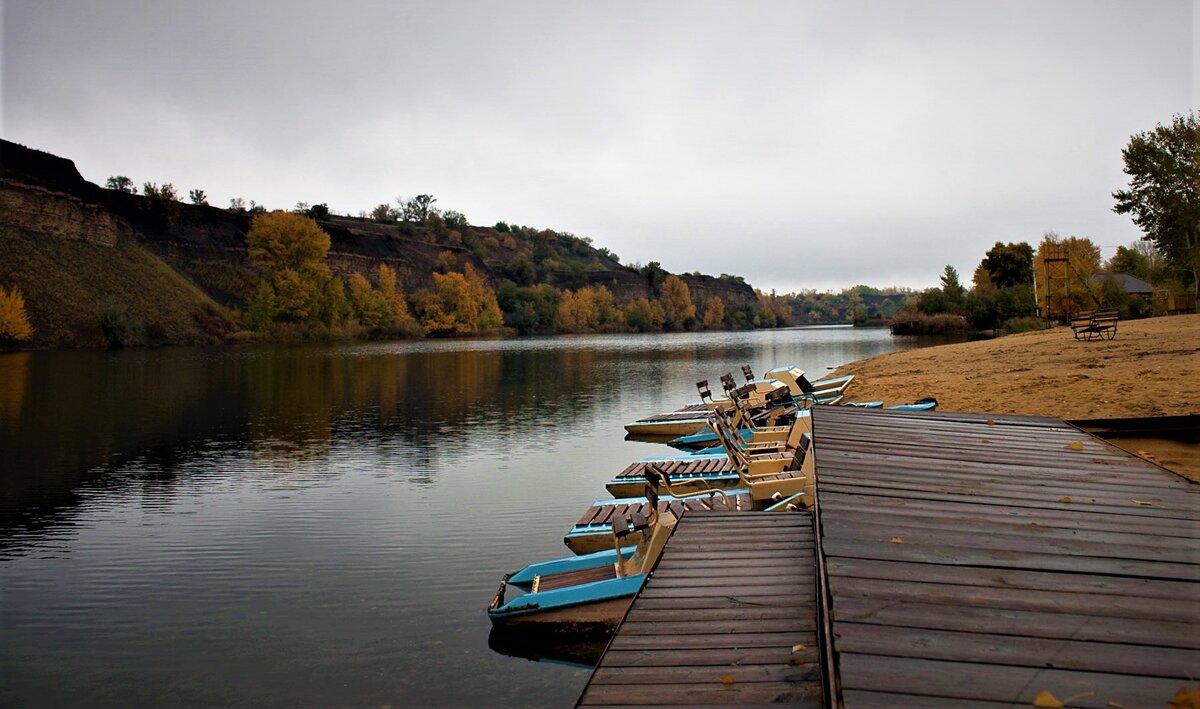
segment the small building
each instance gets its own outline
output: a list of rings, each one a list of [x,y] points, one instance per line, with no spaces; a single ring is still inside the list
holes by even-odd
[[[1140,296],[1149,302],[1153,296],[1153,286],[1147,282],[1128,273],[1095,273],[1090,279],[1095,288],[1099,288],[1108,279],[1115,279],[1129,294]]]

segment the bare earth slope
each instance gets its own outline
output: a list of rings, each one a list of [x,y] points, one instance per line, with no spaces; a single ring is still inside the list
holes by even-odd
[[[1115,340],[1076,341],[1068,328],[1063,327],[981,341],[933,347],[890,354],[855,362],[839,369],[837,374],[855,374],[851,398],[861,401],[881,399],[890,404],[908,402],[928,395],[938,398],[940,410],[1053,416],[1068,419],[1143,417],[1200,413],[1200,315],[1192,314],[1121,322]],[[1115,443],[1200,481],[1200,445],[1170,442],[1126,440]]]

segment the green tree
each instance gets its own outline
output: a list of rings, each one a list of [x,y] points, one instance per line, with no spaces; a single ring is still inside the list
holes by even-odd
[[[425,224],[431,216],[438,215],[438,210],[432,205],[437,201],[435,197],[425,194],[421,194],[409,199],[398,198],[397,202],[400,208],[401,218],[405,221],[418,224]]]
[[[645,280],[655,296],[659,295],[661,286],[669,274],[657,261],[653,261],[638,270]]]
[[[204,190],[200,189],[193,189],[189,191],[189,200],[193,205],[206,206],[209,204]]]
[[[965,294],[965,288],[961,285],[958,272],[952,265],[946,265],[944,272],[940,279],[942,284],[941,289],[946,301],[948,308],[952,310],[961,307]]]
[[[129,177],[121,175],[111,176],[106,180],[106,188],[112,190],[124,192],[132,194],[137,194],[137,189],[134,183]]]
[[[1026,242],[1004,244],[997,242],[986,254],[981,265],[987,273],[990,283],[998,289],[1016,285],[1029,285],[1033,278],[1033,248]]]
[[[15,285],[9,291],[0,285],[0,342],[14,342],[28,340],[32,334],[32,328],[26,310],[23,295]]]
[[[1112,193],[1117,202],[1114,211],[1120,214],[1131,214],[1133,220],[1143,231],[1145,239],[1152,241],[1173,267],[1186,274],[1194,292],[1200,295],[1200,122],[1195,114],[1174,116],[1169,126],[1158,125],[1155,129],[1134,135],[1122,152],[1125,165],[1124,171],[1131,177],[1129,189]]]
[[[501,284],[496,298],[503,314],[505,325],[523,335],[553,332],[555,319],[563,294],[555,288],[547,284],[539,284],[528,287],[520,287],[512,281],[505,279]]]
[[[143,192],[145,200],[142,204],[142,208],[159,229],[165,229],[177,222],[181,213],[181,209],[176,190],[172,183],[165,183],[160,187],[151,182],[146,182],[143,186]]]

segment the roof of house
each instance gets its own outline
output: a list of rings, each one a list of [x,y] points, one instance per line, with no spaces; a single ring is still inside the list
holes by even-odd
[[[1122,285],[1127,292],[1133,294],[1141,294],[1150,295],[1153,291],[1152,285],[1147,282],[1128,273],[1096,273],[1090,277],[1093,282],[1101,283],[1108,278],[1112,278]]]

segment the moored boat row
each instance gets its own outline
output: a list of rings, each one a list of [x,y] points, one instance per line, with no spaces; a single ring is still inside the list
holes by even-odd
[[[700,449],[690,454],[657,456],[633,462],[605,485],[614,498],[595,500],[564,537],[564,543],[576,555],[533,564],[505,575],[487,610],[495,628],[535,629],[576,636],[608,632],[617,625],[657,561],[678,520],[690,509],[735,512],[766,510],[804,511],[812,504],[814,463],[810,407],[841,402],[853,376],[838,377],[810,383],[798,367],[779,367],[756,379],[748,366],[743,368],[746,382],[739,386],[728,373],[720,378],[725,396],[713,397],[706,380],[696,384],[701,399],[679,409],[644,418],[625,427],[629,432],[655,430],[657,441],[677,438],[674,432],[687,429],[694,438],[685,446]]]

